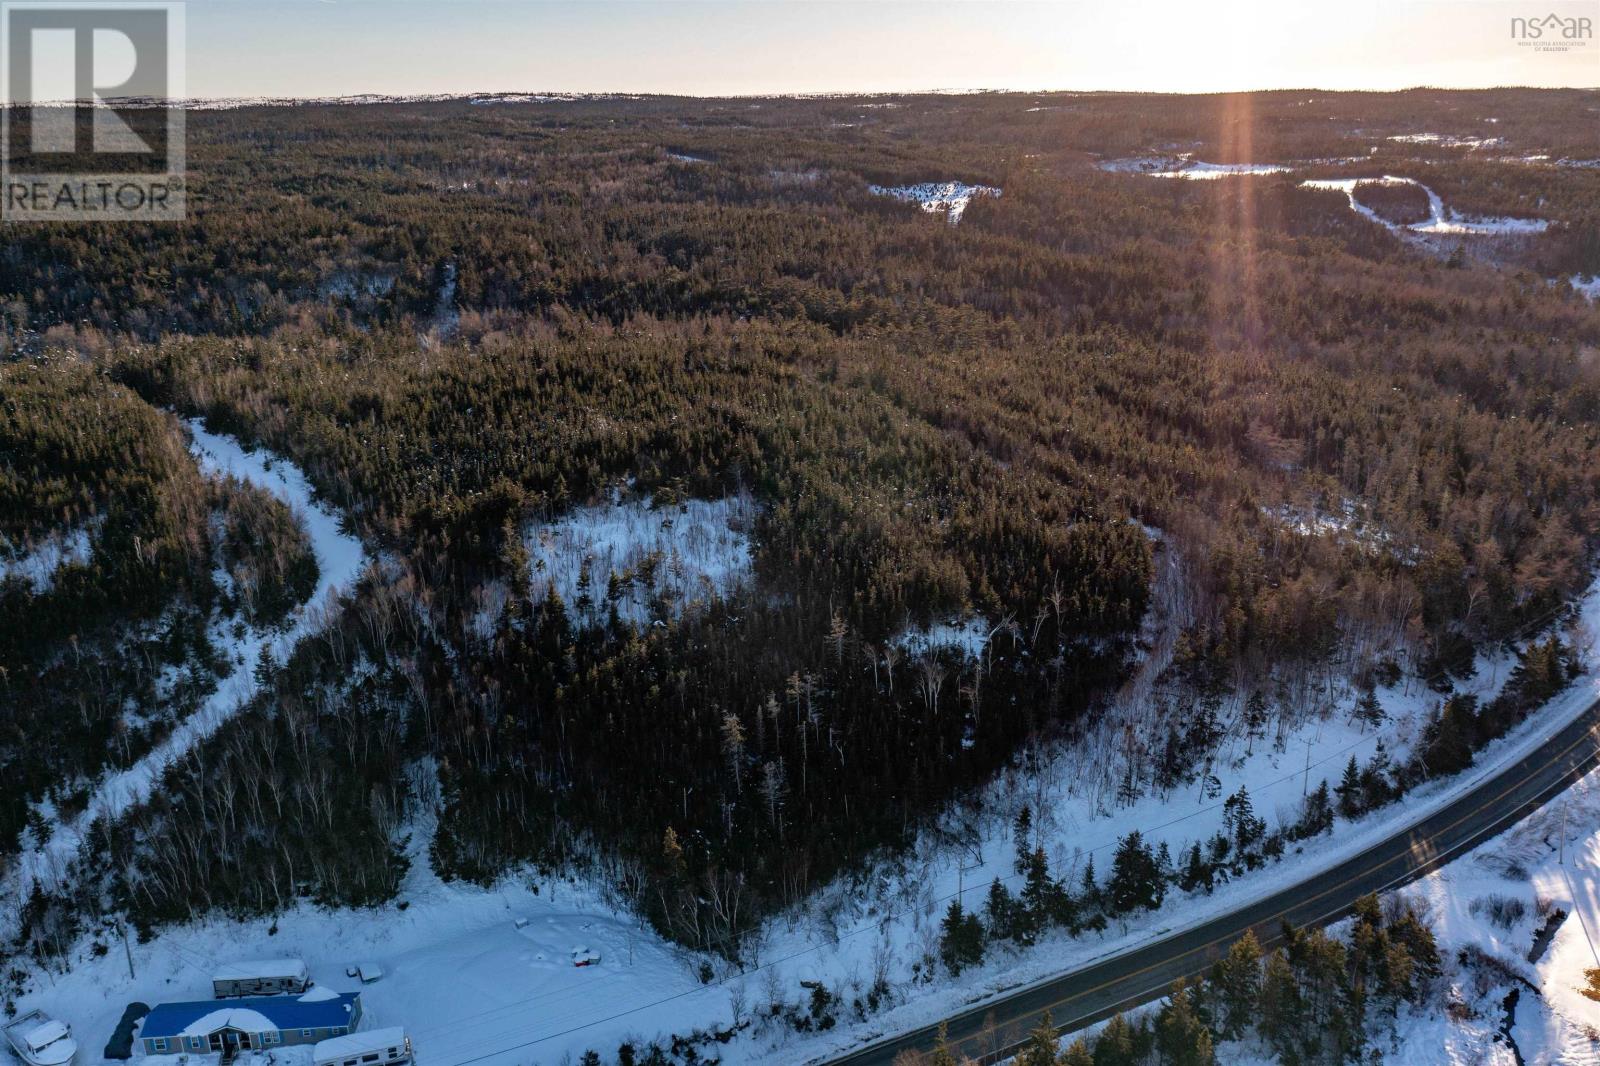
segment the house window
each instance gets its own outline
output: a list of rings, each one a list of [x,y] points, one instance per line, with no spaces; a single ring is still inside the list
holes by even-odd
[[[167,1049],[167,1040],[164,1038],[158,1038],[153,1040],[153,1047],[156,1052],[165,1052]]]
[[[380,1057],[377,1053],[362,1055],[362,1061],[366,1063],[374,1063],[378,1061]]]
[[[191,1037],[189,1041],[191,1049],[198,1050],[204,1049],[206,1045],[206,1040],[202,1037]]]
[[[262,1033],[263,1039],[263,1043],[267,1045],[278,1044],[281,1040],[281,1034],[277,1032],[269,1032]]]
[[[308,1028],[301,1030],[301,1036],[304,1038],[309,1038],[314,1035],[314,1031]]]

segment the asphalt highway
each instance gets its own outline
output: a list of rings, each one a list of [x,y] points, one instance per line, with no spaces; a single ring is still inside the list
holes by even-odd
[[[1600,762],[1600,704],[1596,702],[1527,757],[1497,773],[1439,811],[1329,870],[1323,869],[1290,886],[1205,923],[1117,955],[995,997],[947,1019],[952,1049],[985,1065],[1011,1056],[1047,1010],[1060,1031],[1070,1032],[1163,996],[1177,978],[1201,976],[1247,930],[1253,930],[1266,948],[1279,942],[1283,922],[1299,927],[1326,925],[1345,917],[1359,897],[1408,883],[1498,834],[1551,799]],[[936,1037],[936,1025],[884,1038],[828,1060],[828,1066],[888,1066],[904,1050],[931,1050]]]

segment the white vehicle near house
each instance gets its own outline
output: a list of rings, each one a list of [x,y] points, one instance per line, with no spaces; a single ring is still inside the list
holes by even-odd
[[[67,1023],[53,1019],[37,1009],[24,1014],[3,1026],[3,1031],[8,1042],[17,1055],[29,1066],[66,1066],[75,1058],[78,1048]]]
[[[313,1048],[313,1066],[398,1066],[413,1061],[411,1042],[402,1027],[388,1027],[353,1033],[320,1041]]]
[[[213,996],[218,999],[279,994],[303,994],[311,984],[306,964],[298,958],[234,961],[221,967],[213,976]]]

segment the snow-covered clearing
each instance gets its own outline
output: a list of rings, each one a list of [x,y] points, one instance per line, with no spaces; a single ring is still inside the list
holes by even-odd
[[[318,563],[319,579],[311,598],[291,614],[287,627],[265,632],[241,625],[233,618],[214,618],[209,636],[234,668],[199,709],[175,727],[167,738],[129,768],[107,774],[97,783],[86,810],[76,818],[56,826],[46,845],[21,854],[16,868],[3,884],[5,894],[20,898],[36,883],[54,884],[63,874],[93,819],[102,815],[113,816],[147,797],[167,766],[216,729],[254,695],[258,687],[254,667],[264,648],[281,662],[300,639],[321,627],[331,599],[350,584],[366,564],[361,542],[341,530],[339,519],[331,510],[314,500],[310,484],[295,466],[262,450],[246,451],[236,439],[207,431],[198,418],[185,421],[192,438],[191,449],[203,474],[214,477],[231,476],[265,490],[285,501],[305,526]]]
[[[955,649],[967,658],[978,658],[987,646],[993,634],[993,629],[988,621],[980,616],[963,621],[942,622],[920,627],[911,627],[894,636],[892,643],[913,655],[924,655],[945,648]]]
[[[1195,160],[1187,153],[1172,157],[1147,157],[1111,160],[1100,163],[1101,170],[1116,173],[1136,173],[1154,177],[1190,180],[1214,180],[1231,176],[1265,175],[1290,172],[1292,167],[1281,164],[1259,164],[1251,163],[1219,164]]]
[[[1552,224],[1547,220],[1500,217],[1468,218],[1445,208],[1440,197],[1430,188],[1415,179],[1385,175],[1379,178],[1333,179],[1306,180],[1301,187],[1345,192],[1352,210],[1394,232],[1404,232],[1427,236],[1473,235],[1499,236],[1541,233]],[[1429,204],[1429,218],[1412,224],[1399,224],[1386,219],[1375,211],[1359,202],[1356,195],[1357,188],[1364,185],[1398,186],[1408,185],[1417,187],[1425,193]]]
[[[1172,170],[1147,172],[1149,176],[1190,180],[1214,180],[1230,176],[1275,174],[1288,172],[1291,168],[1282,165],[1268,164],[1218,164],[1196,161],[1177,169]]]
[[[87,565],[93,554],[94,544],[102,519],[96,518],[67,530],[53,532],[38,542],[16,546],[11,545],[0,538],[0,584],[13,580],[22,582],[34,596],[44,595],[52,589],[57,572],[64,567]]]
[[[957,225],[969,204],[975,197],[986,196],[1000,197],[1003,191],[995,186],[971,185],[959,182],[939,183],[926,183],[899,187],[869,186],[869,191],[874,194],[919,204],[924,211],[931,213],[946,212],[949,225]]]
[[[1330,538],[1342,544],[1352,544],[1370,552],[1389,550],[1398,556],[1413,559],[1418,549],[1403,550],[1394,545],[1394,535],[1371,519],[1362,505],[1354,499],[1342,499],[1335,511],[1289,505],[1262,508],[1262,512],[1299,536]]]
[[[679,616],[690,602],[727,596],[750,576],[753,558],[751,535],[759,507],[746,492],[714,500],[625,499],[619,490],[604,504],[577,508],[552,521],[531,527],[526,534],[533,599],[541,603],[553,587],[570,612],[582,612],[591,620],[604,621],[610,588],[615,582],[618,616],[637,627]]]
[[[1478,149],[1498,146],[1504,144],[1504,139],[1497,137],[1480,137],[1468,135],[1454,135],[1434,133],[1390,135],[1387,139],[1392,142],[1447,147],[1462,147],[1470,149]]]
[[[1569,280],[1571,287],[1576,291],[1592,301],[1600,301],[1600,275],[1596,275],[1585,278],[1581,275],[1574,275]]]

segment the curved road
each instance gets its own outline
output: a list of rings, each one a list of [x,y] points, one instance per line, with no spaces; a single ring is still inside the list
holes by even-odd
[[[1358,897],[1412,881],[1508,828],[1600,763],[1600,702],[1596,702],[1527,757],[1499,772],[1436,813],[1329,870],[1193,928],[1062,975],[1009,992],[949,1018],[949,1041],[956,1052],[982,1064],[994,1063],[1017,1051],[1024,1036],[1048,1010],[1060,1031],[1069,1032],[1163,996],[1178,977],[1198,977],[1247,930],[1254,930],[1265,948],[1280,941],[1282,922],[1298,927],[1328,924],[1347,915]],[[927,1027],[884,1039],[829,1060],[829,1066],[889,1066],[902,1051],[932,1049],[937,1027]]]

